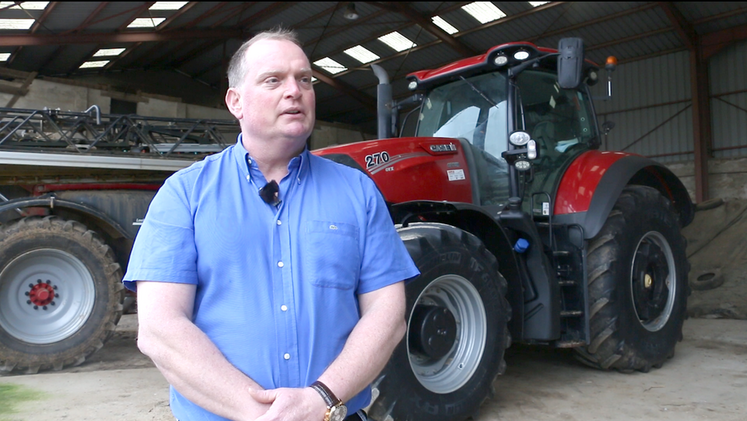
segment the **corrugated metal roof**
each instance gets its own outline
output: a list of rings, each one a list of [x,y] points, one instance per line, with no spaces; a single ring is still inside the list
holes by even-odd
[[[589,59],[600,62],[613,53],[625,64],[646,58],[656,64],[656,56],[684,50],[686,46],[666,12],[665,7],[674,7],[700,35],[747,26],[747,2],[552,2],[534,9],[526,2],[493,2],[508,16],[483,25],[460,8],[469,2],[353,3],[360,17],[352,22],[342,16],[348,2],[191,2],[181,11],[147,11],[145,2],[51,2],[49,11],[0,10],[0,17],[33,17],[39,20],[33,31],[0,32],[0,41],[13,35],[21,35],[24,42],[37,43],[0,45],[0,52],[13,53],[5,65],[14,70],[37,71],[42,75],[102,81],[109,77],[112,83],[132,91],[156,86],[162,95],[181,96],[170,84],[157,83],[167,71],[194,83],[201,90],[211,85],[213,94],[204,95],[206,104],[222,102],[226,60],[251,33],[279,25],[295,28],[313,61],[329,55],[352,70],[331,77],[339,82],[334,88],[317,84],[318,97],[350,108],[338,118],[366,115],[364,120],[339,120],[349,124],[373,124],[374,118],[369,105],[353,99],[352,92],[364,92],[373,99],[376,82],[368,68],[342,53],[347,48],[361,44],[382,58],[377,61],[393,76],[395,95],[408,95],[403,77],[414,70],[439,67],[465,56],[465,49],[481,54],[492,46],[507,42],[528,40],[553,49],[561,37],[579,36],[585,39]],[[127,51],[105,68],[97,70],[79,70],[78,66],[100,47],[127,46]],[[455,46],[450,46],[427,28],[417,25],[418,18],[428,23],[433,15],[439,15],[461,31],[453,36]],[[397,53],[376,39],[396,29],[420,46],[408,53]],[[115,32],[135,18],[148,16],[176,17],[157,29]],[[120,37],[131,33],[159,34],[159,38],[137,41]],[[77,32],[86,34],[87,40],[70,38]],[[145,81],[149,72],[154,72],[153,81]],[[138,74],[137,78],[121,77],[127,73]],[[318,117],[323,120],[326,114],[320,110]],[[67,44],[57,44],[64,39],[71,39]],[[190,89],[182,83],[178,89]]]

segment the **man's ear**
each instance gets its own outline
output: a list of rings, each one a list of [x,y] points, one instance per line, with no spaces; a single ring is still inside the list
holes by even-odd
[[[243,111],[241,103],[241,97],[240,93],[233,88],[228,88],[226,95],[225,100],[228,110],[239,120],[241,120],[243,116]]]

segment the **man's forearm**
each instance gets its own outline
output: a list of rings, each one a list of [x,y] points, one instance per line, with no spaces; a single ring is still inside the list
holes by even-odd
[[[269,406],[255,401],[249,393],[249,389],[260,389],[259,385],[231,364],[207,336],[191,320],[191,306],[194,290],[181,285],[138,282],[138,315],[139,321],[138,346],[143,353],[152,359],[169,383],[181,394],[192,402],[209,411],[227,418],[237,420],[252,420],[266,411]],[[165,302],[158,297],[170,296],[172,301]]]
[[[402,338],[406,330],[404,319],[404,286],[400,283],[392,286],[390,290],[381,291],[381,295],[367,298],[374,298],[369,302],[361,301],[362,317],[350,335],[342,352],[338,357],[318,379],[323,382],[343,401],[349,400],[371,383],[385,366],[395,348]]]
[[[192,402],[211,412],[230,419],[253,419],[266,411],[267,406],[253,401],[248,392],[249,388],[262,389],[259,385],[230,364],[204,333],[188,321],[184,323],[172,323],[168,333],[161,330],[148,332],[141,330],[138,341],[142,352],[150,357],[169,383],[181,394]]]

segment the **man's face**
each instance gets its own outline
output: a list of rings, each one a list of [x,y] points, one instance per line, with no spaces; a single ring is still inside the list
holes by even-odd
[[[302,49],[290,41],[264,40],[254,44],[246,51],[245,58],[248,70],[240,85],[227,94],[227,102],[230,110],[240,121],[245,138],[263,141],[290,141],[292,146],[302,146],[313,130],[315,118],[315,95],[311,81],[311,67]]]

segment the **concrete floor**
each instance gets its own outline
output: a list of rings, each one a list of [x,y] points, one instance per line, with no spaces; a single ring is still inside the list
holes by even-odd
[[[684,326],[685,339],[677,348],[676,356],[662,368],[648,373],[622,374],[591,369],[576,362],[569,350],[554,350],[538,347],[513,346],[506,355],[508,367],[506,373],[496,380],[496,398],[485,403],[475,421],[524,421],[661,420],[694,421],[744,421],[747,417],[747,320],[691,319]],[[34,400],[19,402],[14,407],[15,413],[3,413],[0,405],[0,421],[65,420],[83,421],[92,420],[163,421],[172,419],[168,406],[167,384],[147,359],[138,353],[133,341],[134,315],[124,317],[117,336],[88,363],[83,366],[54,373],[20,376],[0,377],[0,386],[8,384],[20,385],[33,393]]]
[[[688,311],[693,317],[684,324],[684,341],[678,345],[675,357],[660,369],[645,373],[624,374],[598,371],[582,365],[574,359],[572,351],[514,345],[506,352],[507,372],[495,382],[496,398],[484,403],[475,421],[586,421],[607,420],[746,421],[747,417],[747,237],[747,201],[731,201],[722,206],[698,212],[694,222],[683,232],[688,240],[688,256],[692,265],[690,282],[694,290],[688,301]],[[126,315],[121,320],[114,337],[84,365],[59,372],[24,376],[0,377],[0,392],[5,385],[17,385],[24,388],[17,399],[10,401],[12,413],[5,408],[4,393],[0,393],[0,421],[64,420],[79,421],[93,420],[159,421],[173,420],[168,405],[167,383],[148,359],[138,352],[135,344],[136,315]]]

